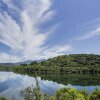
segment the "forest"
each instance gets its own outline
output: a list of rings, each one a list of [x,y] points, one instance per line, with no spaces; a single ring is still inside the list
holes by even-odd
[[[73,74],[71,73],[75,74],[73,73],[78,74],[99,74],[100,72],[100,55],[88,54],[68,54],[70,55],[66,55],[60,56],[46,60],[41,62],[33,61],[32,63],[28,64],[22,64],[13,68],[13,70],[16,72],[25,73],[29,74],[27,73],[35,73],[40,74],[38,73],[45,74],[49,74],[53,73],[53,74],[57,73],[64,74]]]

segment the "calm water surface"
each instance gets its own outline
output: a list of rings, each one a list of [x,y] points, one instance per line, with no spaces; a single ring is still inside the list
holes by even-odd
[[[33,85],[35,88],[36,83],[35,78],[27,75],[24,75],[16,74],[12,72],[0,72],[0,96],[10,98],[14,100],[22,100],[21,93],[22,90],[29,86]],[[50,95],[53,95],[56,91],[57,90],[63,87],[67,87],[79,89],[79,90],[83,89],[87,89],[88,92],[90,92],[97,88],[100,89],[100,85],[99,84],[95,85],[91,84],[93,85],[85,85],[87,86],[83,85],[85,86],[80,85],[76,84],[78,85],[73,85],[69,84],[71,83],[67,84],[68,83],[66,79],[64,83],[66,82],[66,85],[64,84],[61,83],[63,82],[59,82],[59,84],[56,82],[55,82],[41,78],[42,77],[37,77],[41,90],[41,91]],[[78,81],[82,81],[84,80],[80,80]]]

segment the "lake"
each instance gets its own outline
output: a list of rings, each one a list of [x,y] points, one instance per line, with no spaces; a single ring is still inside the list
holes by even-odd
[[[89,93],[93,91],[93,90],[97,88],[100,89],[100,75],[85,75],[73,74],[71,75],[38,75],[37,77],[38,83],[39,81],[40,88],[43,93],[48,93],[46,94],[51,95],[55,94],[56,90],[61,89],[59,88],[66,87],[75,88],[79,90],[86,89]],[[27,87],[33,85],[35,87],[36,85],[35,76],[34,74],[29,76],[27,75],[15,74],[17,73],[11,72],[0,72],[0,96],[9,98],[15,100],[23,100],[21,95],[21,91],[25,89]]]

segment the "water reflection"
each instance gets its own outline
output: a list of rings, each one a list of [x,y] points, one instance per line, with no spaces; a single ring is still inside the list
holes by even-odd
[[[31,77],[27,75],[24,75],[16,74],[12,72],[0,72],[0,96],[3,96],[9,98],[13,99],[11,98],[18,100],[22,99],[20,93],[22,90],[29,86],[33,85],[35,88],[36,84],[35,78]],[[80,90],[85,88],[86,89],[90,92],[94,90],[95,88],[99,88],[100,90],[100,86],[78,86],[78,85],[76,86],[68,84],[68,85],[59,84],[55,82],[50,81],[41,79],[39,76],[38,79],[37,77],[40,87],[40,88],[44,93],[48,93],[50,95],[54,94],[56,90],[57,90],[61,88],[66,86],[67,87],[71,87],[76,88]]]
[[[18,98],[21,98],[20,93],[20,91],[29,86],[33,85],[35,87],[36,84],[35,79],[35,78],[27,76],[29,75],[24,75],[16,74],[12,72],[0,72],[0,96],[6,96],[8,98],[14,98],[12,99],[16,98],[17,100],[21,100]],[[43,92],[51,94],[55,93],[56,90],[62,87],[63,87],[65,86],[60,84],[54,83],[51,81],[47,81],[41,80],[41,78],[39,77],[37,78],[40,85],[40,87]]]

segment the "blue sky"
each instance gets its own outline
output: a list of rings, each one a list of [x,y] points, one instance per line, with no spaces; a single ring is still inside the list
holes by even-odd
[[[99,14],[100,6],[100,0],[19,0],[21,1],[15,0],[0,0],[0,62],[6,63],[7,62],[18,62],[28,60],[48,59],[59,55],[77,53],[89,53],[100,54],[100,45],[99,47],[100,39],[100,12]]]

